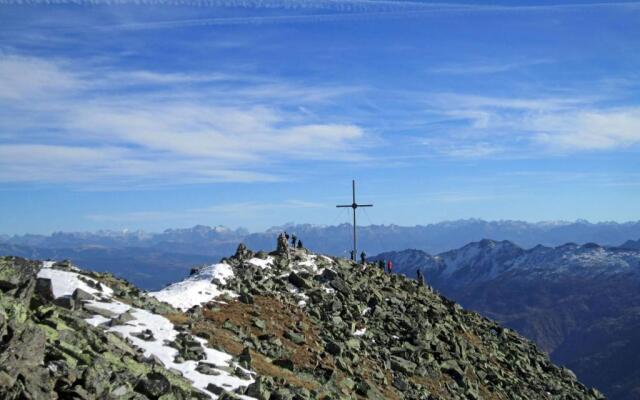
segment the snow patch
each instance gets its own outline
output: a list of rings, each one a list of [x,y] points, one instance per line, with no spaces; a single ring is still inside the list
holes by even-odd
[[[178,350],[167,345],[176,339],[178,332],[170,321],[164,317],[139,308],[131,307],[123,303],[115,301],[110,303],[92,301],[92,306],[113,312],[119,315],[128,310],[134,319],[123,325],[118,325],[108,328],[108,331],[117,333],[126,339],[130,340],[133,345],[142,350],[145,357],[156,356],[166,368],[180,371],[185,378],[192,382],[194,387],[203,391],[215,399],[215,395],[206,390],[207,386],[211,383],[217,386],[222,387],[229,391],[252,384],[253,380],[243,380],[222,370],[217,371],[221,374],[216,376],[199,373],[196,369],[198,362],[191,360],[179,363],[174,362]],[[200,361],[212,364],[218,367],[231,367],[232,356],[226,353],[206,347],[206,341],[200,338],[194,337],[204,348],[206,359]],[[148,328],[153,334],[154,340],[146,341],[134,335]],[[85,321],[95,325],[108,321],[109,319],[103,317],[95,316]]]
[[[159,291],[151,292],[150,295],[173,306],[182,310],[187,310],[194,306],[206,303],[225,293],[235,297],[238,295],[230,291],[220,289],[218,284],[224,285],[228,279],[234,275],[232,267],[225,263],[218,263],[203,268],[195,274],[184,280],[173,284]]]
[[[110,319],[102,316],[100,315],[94,315],[94,316],[85,320],[88,323],[93,326],[97,326],[110,321]]]
[[[296,264],[300,267],[305,267],[310,269],[314,271],[317,270],[317,266],[315,261],[317,256],[315,255],[310,255],[303,261]]]
[[[366,332],[366,327],[361,329],[356,330],[353,334],[355,336],[363,336]]]
[[[240,387],[246,387],[252,383],[253,379],[244,380],[218,368],[225,367],[235,368],[231,361],[233,357],[226,353],[207,347],[204,339],[194,337],[203,347],[206,357],[202,362],[212,364],[220,375],[201,374],[196,369],[198,361],[187,361],[179,363],[174,362],[178,350],[167,345],[176,339],[178,332],[170,321],[163,316],[140,309],[110,298],[113,294],[113,289],[101,284],[102,292],[90,286],[83,279],[98,283],[93,279],[78,273],[54,269],[52,264],[43,264],[43,268],[38,272],[38,277],[51,279],[54,295],[56,297],[71,295],[77,288],[101,297],[102,301],[90,300],[85,302],[92,310],[105,311],[105,315],[111,315],[115,318],[128,311],[134,319],[125,324],[110,327],[104,326],[107,331],[114,332],[128,340],[136,347],[142,350],[146,357],[156,356],[166,368],[179,371],[193,386],[214,399],[219,397],[206,389],[210,383],[232,392]],[[222,283],[233,274],[230,266],[226,264],[215,264],[204,269],[195,276],[181,283],[190,283],[183,285],[176,284],[168,294],[174,295],[181,294],[185,297],[199,299],[203,296],[193,296],[192,290],[205,282],[214,287],[208,291],[220,293],[210,281],[215,278]],[[84,320],[95,327],[108,322],[112,319],[97,313]],[[153,333],[154,341],[145,341],[134,335],[148,328]],[[253,399],[247,396],[237,396],[243,399]],[[240,368],[247,373],[252,372]]]
[[[90,286],[84,281],[89,281],[94,283],[97,286],[100,282],[86,276],[82,275],[82,280],[79,278],[81,275],[77,273],[54,269],[49,266],[40,270],[36,277],[50,279],[51,281],[53,294],[55,298],[66,296],[71,296],[75,289],[80,289],[94,295],[101,297],[111,297],[113,294],[113,290],[105,285],[100,284],[102,291],[99,290]]]
[[[274,258],[270,256],[265,259],[256,258],[252,258],[246,262],[259,267],[263,269],[269,268],[273,266],[273,264]]]

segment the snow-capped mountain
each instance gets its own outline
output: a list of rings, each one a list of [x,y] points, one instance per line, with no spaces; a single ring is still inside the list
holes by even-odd
[[[629,273],[640,277],[640,251],[624,247],[606,247],[591,243],[580,245],[570,243],[556,247],[539,246],[526,250],[508,241],[495,241],[487,239],[471,243],[459,249],[449,251],[433,256],[422,251],[413,249],[396,252],[381,253],[372,259],[385,259],[394,261],[396,271],[415,278],[418,268],[429,279],[441,286],[444,285],[453,287],[486,282],[508,275],[516,275],[531,279],[545,277],[551,278],[559,275],[589,277],[601,277],[624,273]]]
[[[152,233],[129,230],[70,233],[58,232],[51,235],[28,235],[0,236],[0,255],[13,255],[32,258],[68,259],[92,269],[117,273],[148,290],[156,290],[184,275],[191,266],[218,259],[233,252],[237,243],[242,242],[257,250],[270,249],[278,234],[284,230],[295,235],[303,241],[305,246],[318,252],[335,256],[348,257],[352,232],[351,224],[335,225],[289,224],[250,234],[246,229],[233,229],[222,226],[197,225],[191,228],[169,229],[159,233]],[[640,222],[616,223],[591,223],[584,221],[567,222],[559,221],[532,223],[520,221],[488,221],[470,219],[415,226],[381,225],[359,226],[359,244],[369,255],[410,248],[421,250],[433,254],[457,248],[471,242],[489,238],[497,241],[508,240],[520,246],[531,247],[540,243],[546,246],[556,246],[571,241],[578,243],[594,242],[605,245],[618,245],[626,241],[640,237]]]
[[[508,240],[526,248],[541,244],[548,246],[557,246],[567,242],[585,243],[594,242],[603,245],[618,245],[630,239],[640,238],[640,221],[622,223],[610,222],[592,223],[582,220],[571,222],[563,221],[531,222],[506,220],[488,221],[477,219],[468,219],[413,226],[383,225],[359,226],[360,247],[370,254],[402,249],[413,248],[433,253],[447,251],[484,238],[496,240]],[[0,243],[41,248],[74,248],[94,246],[125,248],[129,247],[154,248],[173,253],[218,255],[232,253],[237,242],[245,242],[250,248],[266,250],[270,248],[276,237],[283,230],[301,237],[307,246],[322,253],[343,256],[348,254],[352,229],[349,223],[334,225],[295,224],[290,223],[260,232],[249,233],[245,228],[233,229],[222,226],[197,225],[190,228],[169,229],[158,233],[128,230],[88,232],[57,232],[51,235],[0,235]]]

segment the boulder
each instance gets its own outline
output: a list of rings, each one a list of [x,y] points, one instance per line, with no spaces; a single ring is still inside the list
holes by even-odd
[[[343,353],[343,349],[342,345],[334,341],[329,341],[325,346],[325,350],[330,354],[334,356],[339,356]]]
[[[223,387],[216,385],[212,383],[209,383],[206,388],[209,391],[217,395],[218,395],[222,394],[225,390]]]
[[[240,261],[248,260],[249,259],[253,257],[253,252],[247,248],[247,247],[244,243],[240,243],[237,248],[235,253],[233,257],[234,258]]]
[[[290,340],[294,343],[298,345],[301,345],[305,343],[305,338],[303,334],[301,334],[294,332],[290,330],[286,330],[284,333],[284,337]]]
[[[291,272],[288,277],[288,281],[295,286],[301,289],[308,289],[312,287],[310,283],[304,278],[299,274],[295,272]]]
[[[74,310],[76,307],[76,301],[70,296],[63,296],[57,298],[53,300],[53,303],[58,306],[70,310]]]
[[[86,301],[95,299],[93,295],[79,288],[78,288],[76,289],[75,289],[71,296],[74,300],[79,301]]]
[[[415,370],[417,366],[414,362],[405,359],[400,357],[394,356],[390,356],[391,363],[391,367],[394,371],[398,371],[407,374],[412,374]]]
[[[51,280],[47,278],[37,278],[36,280],[35,291],[43,300],[48,301],[53,301],[55,297],[54,297]]]
[[[170,392],[171,388],[171,385],[169,381],[163,374],[156,372],[149,373],[143,378],[139,380],[135,387],[136,391],[148,397],[153,400],[157,399],[161,396]]]
[[[272,388],[274,384],[273,378],[263,376],[259,376],[252,384],[247,387],[245,394],[248,396],[253,397],[259,400],[270,400],[272,393],[271,387]]]

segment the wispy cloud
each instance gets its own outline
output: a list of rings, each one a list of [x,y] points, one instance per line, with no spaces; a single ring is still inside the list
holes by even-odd
[[[628,148],[640,144],[640,106],[614,107],[606,105],[608,98],[587,95],[562,97],[497,97],[445,93],[434,95],[427,100],[430,114],[437,118],[441,134],[420,139],[422,143],[442,155],[455,158],[519,157],[536,157],[590,151],[604,151]]]
[[[640,107],[629,107],[624,109],[590,110],[580,110],[563,113],[551,113],[544,115],[526,117],[531,127],[537,132],[534,137],[536,141],[553,150],[564,152],[573,152],[583,150],[605,150],[630,147],[640,143]]]
[[[534,66],[551,63],[551,60],[540,59],[538,60],[533,60],[517,62],[479,62],[457,63],[447,64],[431,68],[427,71],[439,74],[464,75],[472,75],[493,74],[507,72],[527,68]]]
[[[76,76],[65,71],[68,66],[66,63],[26,57],[10,54],[0,54],[0,81],[2,85],[0,92],[0,100],[11,101],[20,101],[26,98],[34,98],[45,95],[50,96],[63,92],[81,89],[84,84],[83,80]]]
[[[72,182],[119,181],[147,183],[151,180],[168,184],[225,181],[268,181],[281,179],[276,168],[285,161],[298,159],[352,162],[367,158],[355,152],[360,148],[356,142],[367,134],[361,127],[351,123],[319,121],[305,113],[292,113],[290,104],[311,106],[347,92],[352,89],[300,87],[290,83],[240,77],[219,73],[204,74],[176,73],[167,74],[155,71],[130,71],[87,65],[80,67],[65,61],[11,55],[0,57],[0,103],[2,120],[0,124],[0,182]],[[265,85],[278,87],[277,94],[266,90]],[[26,70],[31,79],[21,79]]]

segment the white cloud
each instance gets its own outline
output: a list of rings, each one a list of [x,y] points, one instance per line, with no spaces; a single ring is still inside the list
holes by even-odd
[[[488,143],[478,142],[480,143],[472,143],[467,145],[451,146],[448,148],[441,149],[441,152],[448,156],[456,158],[464,158],[468,159],[475,158],[484,158],[495,155],[505,153],[505,148]]]
[[[629,147],[640,143],[640,106],[626,109],[598,110],[589,110],[564,113],[552,113],[545,115],[528,117],[532,129],[539,131],[535,136],[536,141],[554,150],[571,152],[582,150],[605,150]]]
[[[498,97],[451,93],[440,93],[434,95],[428,100],[428,104],[439,107],[443,107],[452,110],[475,111],[473,112],[501,109],[505,110],[528,111],[536,112],[569,109],[592,103],[596,98],[583,96],[575,97]]]
[[[9,101],[46,95],[51,96],[79,89],[84,85],[83,81],[69,72],[69,64],[62,62],[53,62],[36,58],[0,53],[0,100]]]
[[[540,60],[533,60],[517,62],[503,62],[499,63],[495,62],[479,62],[457,63],[448,64],[429,69],[429,72],[441,74],[462,75],[470,75],[493,74],[527,68],[533,66],[550,63],[550,60],[538,59]]]
[[[449,124],[440,136],[427,138],[422,142],[436,150],[438,154],[456,158],[510,157],[538,157],[542,155],[563,154],[584,151],[604,151],[626,148],[640,144],[640,107],[614,108],[602,104],[608,99],[591,96],[518,98],[494,97],[444,93],[428,99],[429,112],[439,118],[441,123]]]
[[[8,55],[0,60],[0,113],[7,115],[0,123],[0,167],[0,182],[93,182],[97,180],[173,184],[216,181],[248,181],[281,179],[276,172],[277,166],[293,159],[347,161],[363,160],[357,141],[367,136],[362,128],[354,124],[319,121],[313,114],[287,111],[302,106],[307,108],[353,90],[353,88],[305,88],[282,82],[267,82],[263,79],[241,78],[216,72],[209,74],[168,74],[152,71],[118,71],[111,67],[72,66],[69,62]],[[26,70],[34,79],[20,78]],[[265,87],[279,88],[270,93]],[[144,86],[132,91],[132,86]]]

